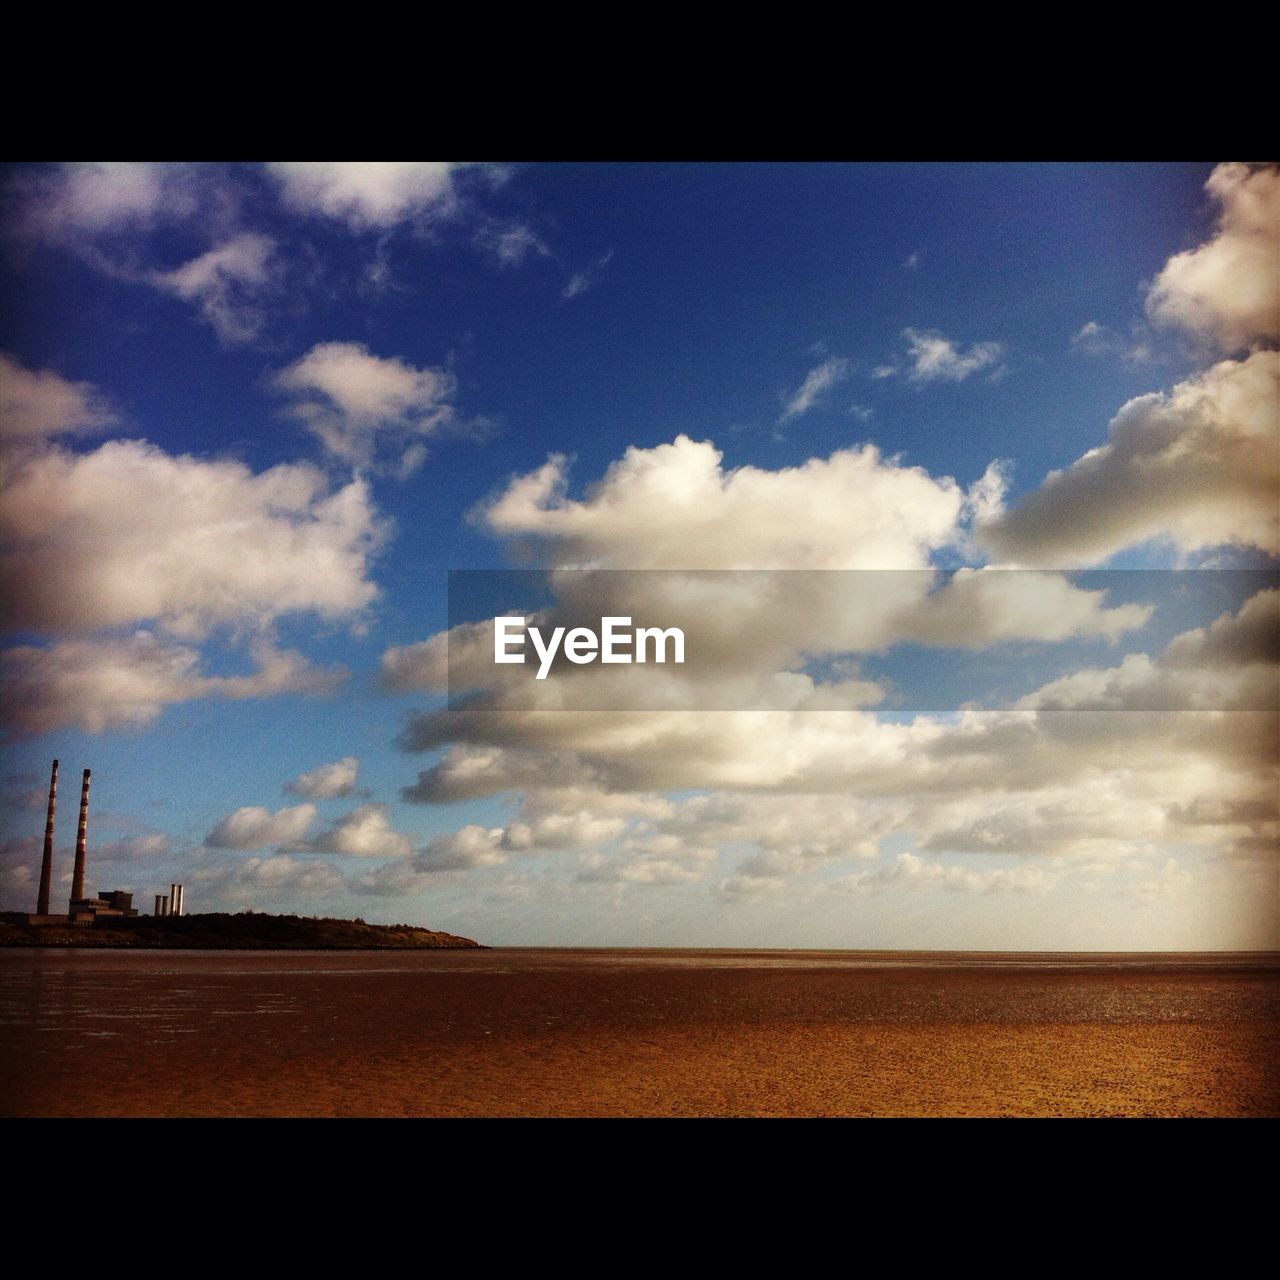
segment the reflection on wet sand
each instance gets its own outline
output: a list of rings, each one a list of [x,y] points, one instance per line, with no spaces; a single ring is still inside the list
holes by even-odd
[[[162,953],[11,951],[0,955],[0,1106],[7,1115],[648,1116],[677,1115],[1273,1115],[1280,1111],[1280,958],[1273,955],[1098,956],[816,952],[494,950],[406,953]]]

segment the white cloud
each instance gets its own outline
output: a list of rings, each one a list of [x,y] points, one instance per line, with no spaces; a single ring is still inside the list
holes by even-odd
[[[903,852],[889,868],[873,872],[863,872],[844,878],[839,887],[846,891],[879,888],[904,884],[938,886],[951,891],[987,893],[1008,892],[1042,894],[1051,890],[1060,880],[1060,874],[1038,867],[1027,867],[976,869],[926,860],[910,852]]]
[[[333,620],[357,618],[377,594],[366,572],[384,533],[365,484],[356,480],[332,494],[321,471],[304,464],[283,464],[257,474],[241,463],[172,456],[142,441],[112,441],[85,455],[55,449],[5,463],[5,500],[0,516],[0,575],[5,623],[19,629],[79,634],[151,620],[180,638],[200,636],[221,623],[257,628],[288,614],[313,613]]]
[[[1213,621],[1209,626],[1184,632],[1171,642],[1162,656],[1162,661],[1172,669],[1233,670],[1265,664],[1280,664],[1280,589],[1257,591],[1236,614],[1226,614]]]
[[[0,651],[5,688],[0,718],[22,733],[37,734],[75,725],[95,734],[116,727],[143,727],[157,718],[166,706],[207,697],[242,699],[272,696],[287,692],[328,693],[347,678],[345,670],[317,669],[296,651],[279,651],[260,639],[249,646],[257,669],[243,676],[212,676],[201,674],[198,650],[163,639],[143,630],[128,637],[59,641],[47,647],[23,645]]]
[[[654,830],[678,843],[664,852],[670,856],[676,849],[714,851],[727,847],[755,849],[755,853],[740,870],[772,876],[783,871],[791,872],[830,861],[875,858],[881,838],[892,830],[884,815],[875,813],[859,800],[834,797],[829,804],[799,808],[790,797],[747,793],[719,792],[695,796],[670,806],[670,812],[653,819]]]
[[[920,568],[928,564],[930,552],[953,541],[966,497],[955,481],[886,459],[870,444],[773,472],[748,465],[727,471],[714,444],[680,435],[671,443],[648,449],[632,447],[612,465],[586,501],[567,498],[566,460],[556,455],[537,471],[517,478],[478,514],[483,523],[499,536],[535,540],[550,563],[560,566],[681,569]]]
[[[318,766],[285,783],[283,789],[288,793],[309,800],[329,799],[349,796],[354,792],[360,763],[356,757],[345,757],[338,761]]]
[[[440,690],[448,688],[448,642],[440,636],[448,633],[442,633],[429,640],[388,648],[381,658],[379,681],[388,692],[405,693],[426,690]]]
[[[195,166],[133,162],[110,163],[68,163],[21,173],[13,180],[20,207],[18,232],[63,243],[128,231],[146,231],[161,223],[182,221],[195,215],[200,205]]]
[[[284,162],[267,164],[267,172],[278,182],[285,205],[300,213],[321,215],[343,222],[353,231],[382,230],[412,219],[425,217],[442,218],[456,214],[460,200],[455,184],[456,174],[467,165],[443,162]]]
[[[500,844],[503,849],[518,851],[567,849],[592,846],[611,840],[622,832],[626,825],[625,817],[617,815],[602,815],[595,813],[589,807],[561,810],[536,802],[522,806],[522,818],[502,829]]]
[[[564,287],[561,294],[562,299],[570,300],[584,293],[596,284],[600,275],[613,257],[614,250],[610,249],[588,267],[573,274]]]
[[[748,467],[725,473],[715,448],[680,437],[672,445],[630,450],[581,501],[568,498],[561,460],[515,480],[478,514],[491,529],[536,547],[543,562],[657,570],[675,566],[709,569],[780,565],[786,572],[551,572],[546,579],[558,602],[537,615],[542,630],[575,619],[618,615],[685,630],[687,659],[681,667],[591,667],[568,681],[530,681],[523,667],[494,665],[492,621],[462,625],[427,640],[386,651],[382,681],[391,690],[485,691],[477,703],[413,721],[405,740],[418,750],[446,745],[455,717],[649,707],[662,710],[776,708],[819,710],[875,704],[885,692],[848,665],[817,678],[805,669],[822,658],[875,653],[904,642],[972,648],[1003,640],[1059,641],[1076,636],[1116,637],[1145,623],[1150,610],[1136,606],[1109,607],[1103,592],[1082,590],[1057,574],[959,571],[948,581],[927,566],[934,552],[957,542],[969,511],[987,512],[997,501],[998,476],[986,475],[969,495],[952,481],[882,460],[873,448],[846,451],[775,472]],[[800,572],[847,567],[875,570],[862,573]]]
[[[783,892],[787,886],[787,879],[782,875],[754,874],[744,873],[725,878],[715,886],[715,895],[723,901],[731,903]]]
[[[199,899],[201,911],[211,909],[207,904],[250,905],[259,909],[262,903],[283,904],[294,910],[299,897],[329,895],[342,889],[345,884],[343,876],[325,862],[277,855],[265,858],[251,857],[237,860],[234,864],[219,868],[201,868],[188,874],[189,885],[197,891],[187,896]]]
[[[702,877],[703,871],[678,859],[643,852],[630,856],[609,856],[594,852],[583,856],[576,878],[579,882],[658,887],[696,882]]]
[[[403,450],[416,438],[430,435],[455,419],[455,410],[450,401],[456,390],[456,378],[443,369],[416,368],[400,359],[374,356],[363,344],[352,342],[328,342],[315,345],[308,353],[276,376],[276,387],[297,397],[289,412],[304,422],[331,454],[353,465],[367,465],[373,458],[380,440],[386,439]]]
[[[1280,397],[1280,352],[1256,352],[1243,362],[1225,361],[1174,388],[1171,394],[1153,393],[1129,401],[1110,423],[1108,443],[1087,452],[1067,469],[1053,472],[1011,512],[992,515],[976,527],[979,540],[1011,562],[1065,566],[1095,563],[1124,548],[1157,538],[1167,538],[1184,552],[1225,544],[1256,547],[1280,556],[1280,472],[1276,412]]]
[[[273,813],[264,808],[255,806],[243,807],[220,819],[204,840],[205,847],[241,850],[255,850],[273,846],[297,847],[304,840],[315,816],[316,810],[313,804],[305,803],[297,806],[282,808]]]
[[[1254,864],[1274,854],[1276,822],[1279,592],[1261,592],[1234,614],[1178,637],[1156,658],[1131,653],[1110,668],[1055,680],[1007,709],[892,723],[863,712],[737,712],[533,713],[502,708],[481,714],[437,713],[438,735],[418,745],[447,748],[404,797],[438,803],[520,790],[520,814],[504,828],[469,827],[464,838],[438,837],[412,876],[402,868],[379,872],[381,892],[416,892],[432,865],[454,869],[496,863],[524,844],[521,828],[558,818],[578,839],[559,846],[583,849],[577,881],[618,885],[692,882],[709,874],[726,854],[742,858],[733,873],[709,885],[726,902],[779,892],[800,881],[816,894],[828,889],[1046,893],[1067,876],[1090,880],[1122,871],[1123,893],[1159,879],[1170,848],[1193,849]],[[909,837],[916,849],[888,866],[831,877],[832,871],[878,857],[883,839]],[[1019,865],[961,865],[937,860],[944,855],[1023,857]],[[662,792],[708,791],[674,798]]]
[[[503,222],[488,220],[481,224],[474,235],[476,244],[491,255],[502,268],[520,266],[531,254],[541,257],[552,257],[550,249],[542,238],[531,228],[519,222]]]
[[[1097,636],[1113,640],[1144,625],[1153,611],[1153,606],[1131,604],[1107,607],[1105,591],[1081,589],[1058,573],[958,569],[943,588],[933,592],[892,618],[891,640],[906,640],[937,647],[981,648],[1005,640],[1063,641],[1075,637]]]
[[[50,244],[73,254],[95,270],[117,281],[148,286],[192,304],[226,345],[247,342],[257,336],[266,321],[264,308],[284,268],[274,260],[277,246],[267,237],[245,229],[241,222],[244,193],[233,166],[216,164],[124,163],[75,163],[19,171],[10,182],[13,212],[8,228],[20,238]],[[172,252],[159,233],[173,230],[210,247],[184,263],[172,267]]]
[[[1157,661],[1144,654],[1129,654],[1118,667],[1078,671],[1054,681],[1020,700],[1019,706],[1145,711],[1184,708],[1205,711],[1280,711],[1280,589],[1256,592],[1235,615],[1223,615],[1209,626],[1182,633],[1171,642]]]
[[[1128,339],[1116,331],[1094,320],[1089,320],[1071,337],[1071,349],[1079,354],[1091,357],[1114,356],[1130,360],[1144,360],[1150,357],[1150,349],[1145,341],[1137,339]]]
[[[92,856],[95,865],[107,862],[143,862],[163,857],[172,851],[172,842],[166,834],[159,831],[103,843],[95,843]]]
[[[910,365],[908,376],[912,381],[924,382],[941,381],[960,382],[973,374],[990,369],[993,377],[999,371],[996,367],[1003,356],[1003,345],[994,341],[977,342],[965,349],[938,332],[907,328],[902,333],[907,342]]]
[[[51,370],[31,371],[7,354],[0,353],[0,436],[10,445],[65,434],[91,431],[114,425],[119,419],[105,399],[90,382],[70,382]]]
[[[1231,163],[1217,166],[1206,183],[1206,189],[1221,208],[1216,234],[1206,243],[1170,258],[1152,285],[1146,302],[1148,315],[1157,323],[1182,327],[1231,353],[1262,340],[1280,338],[1280,168]]]
[[[307,848],[313,852],[338,854],[351,857],[374,858],[388,858],[405,857],[412,851],[411,837],[391,829],[387,817],[387,805],[372,803],[362,806],[342,816],[329,828],[319,833],[307,842]]]
[[[847,360],[833,356],[809,371],[799,388],[788,398],[783,413],[777,422],[781,424],[811,409],[829,389],[849,377],[849,366]]]
[[[388,862],[351,877],[347,886],[354,894],[388,897],[412,896],[421,892],[431,883],[431,873],[417,870],[410,860],[401,859]]]
[[[453,833],[433,838],[413,860],[414,869],[420,872],[434,872],[500,864],[506,861],[507,855],[502,846],[502,828],[485,828],[475,824],[470,824]]]
[[[195,305],[205,320],[212,325],[220,340],[229,345],[251,341],[260,333],[267,319],[262,304],[263,296],[279,278],[272,261],[276,246],[271,238],[258,234],[245,232],[213,248],[175,270],[150,272],[149,281],[156,287]]]

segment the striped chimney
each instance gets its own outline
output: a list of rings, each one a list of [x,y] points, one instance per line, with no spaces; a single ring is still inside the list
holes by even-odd
[[[82,791],[75,854],[71,900],[78,901],[84,898],[84,875],[85,869],[88,803],[90,782],[90,769],[86,768],[83,774]]]
[[[37,913],[41,915],[49,915],[51,883],[58,763],[56,758],[52,766],[42,864],[38,894]]]

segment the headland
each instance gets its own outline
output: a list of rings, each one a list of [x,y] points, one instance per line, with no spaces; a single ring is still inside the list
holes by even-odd
[[[248,911],[240,913],[209,913],[175,916],[136,916],[97,920],[92,926],[29,924],[26,914],[13,912],[0,913],[0,946],[208,950],[397,950],[435,948],[478,948],[482,945],[468,938],[403,924],[385,926],[354,920],[277,915]]]

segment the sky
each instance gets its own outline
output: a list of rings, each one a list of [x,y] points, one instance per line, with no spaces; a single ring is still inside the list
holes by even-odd
[[[0,908],[34,911],[50,760],[61,760],[54,901],[68,894],[80,770],[92,767],[87,887],[152,895],[184,882],[188,912],[252,909],[428,925],[499,945],[1134,950],[1274,948],[1280,944],[1280,399],[1280,169],[1244,164],[405,164],[23,164],[0,172],[0,588],[3,713]],[[557,664],[547,679],[492,661],[493,608],[551,627],[615,614],[688,630],[685,668]]]

